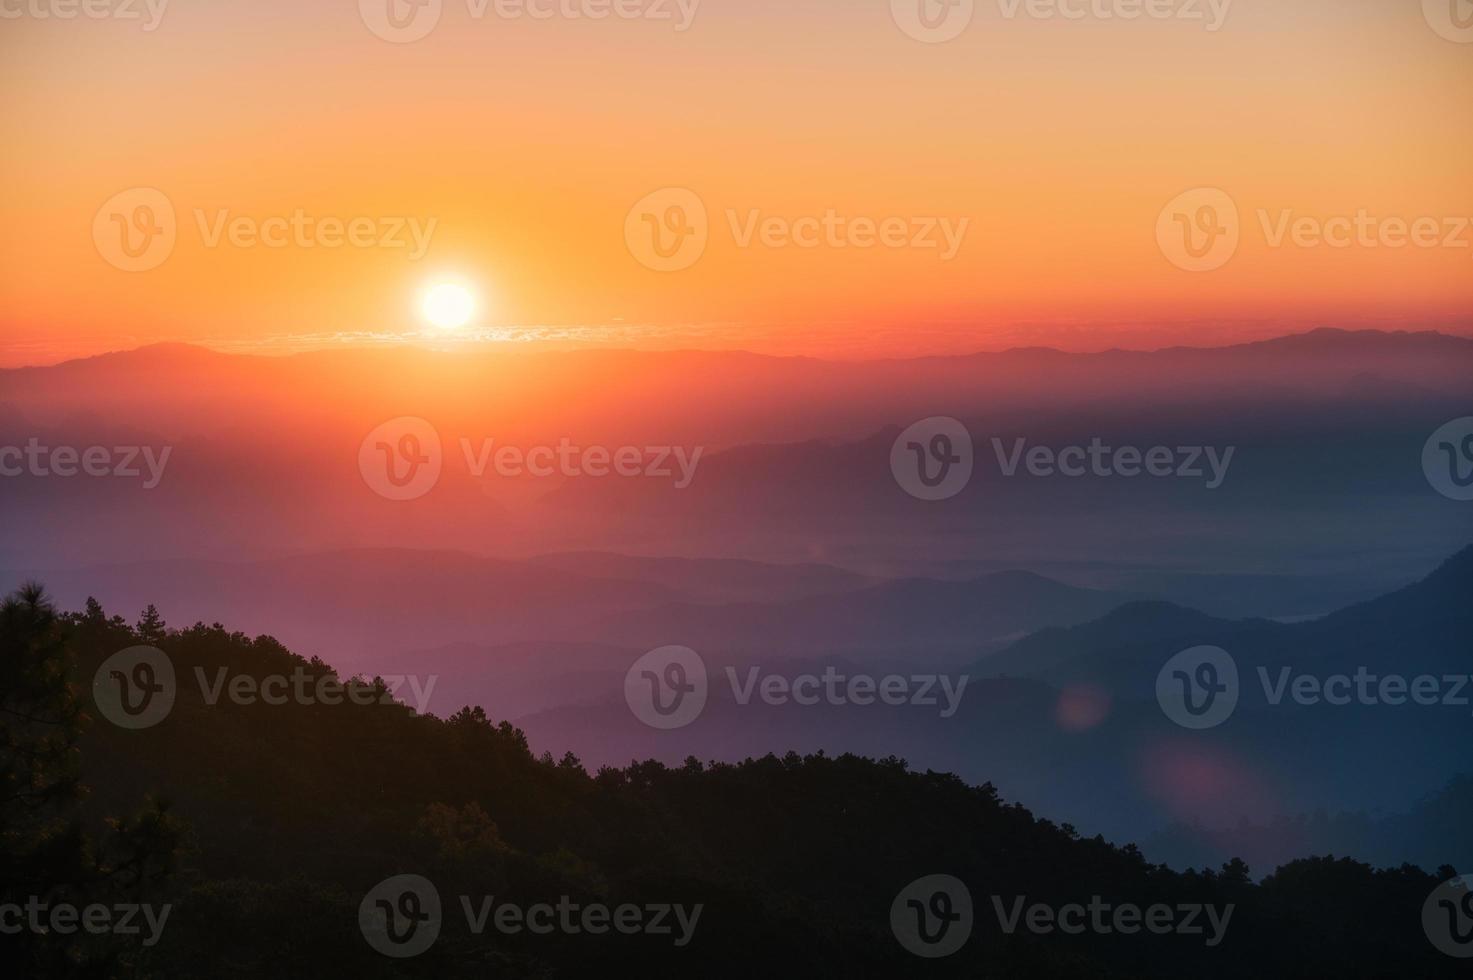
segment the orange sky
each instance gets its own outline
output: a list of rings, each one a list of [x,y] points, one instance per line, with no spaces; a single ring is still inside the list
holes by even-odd
[[[1227,341],[1322,324],[1424,326],[1473,333],[1473,231],[1456,223],[1473,215],[1473,45],[1439,36],[1418,3],[1387,0],[1237,0],[1216,32],[1199,21],[1008,16],[1009,0],[978,0],[974,19],[953,41],[923,44],[897,28],[888,0],[703,0],[686,32],[654,19],[472,17],[466,0],[446,0],[436,28],[414,44],[375,37],[353,3],[169,3],[153,31],[134,20],[37,18],[52,0],[0,0],[0,63],[9,105],[1,120],[0,364],[36,363],[166,339],[267,351],[410,336],[424,327],[415,306],[426,286],[449,277],[473,286],[482,306],[465,338],[656,346],[707,346],[844,355],[903,354],[1041,343],[1081,349]],[[1204,186],[1224,190],[1238,209],[1240,245],[1227,263],[1206,273],[1178,269],[1157,242],[1157,219],[1179,193]],[[403,218],[432,229],[422,258],[411,248],[208,243],[220,217],[261,221],[294,216],[371,220],[376,236]],[[653,191],[690,189],[707,211],[705,252],[688,269],[653,271],[625,238],[631,208]],[[751,220],[825,217],[904,221],[908,244],[931,218],[966,227],[957,248],[859,247],[863,234],[806,248],[738,239]],[[129,188],[157,188],[175,211],[173,251],[147,271],[123,272],[97,243],[123,231],[101,207]],[[1287,211],[1291,218],[1375,217],[1374,244],[1273,246],[1270,233]],[[1438,246],[1387,246],[1384,219],[1436,219]],[[131,221],[137,199],[125,196],[117,213]]]

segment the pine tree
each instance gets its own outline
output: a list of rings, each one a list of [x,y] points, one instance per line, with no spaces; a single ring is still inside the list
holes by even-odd
[[[157,644],[165,638],[167,630],[165,622],[156,608],[153,604],[149,604],[145,609],[135,627],[139,639],[146,644]]]
[[[75,745],[81,726],[81,709],[67,680],[72,665],[61,635],[58,615],[39,584],[28,584],[0,604],[0,823],[5,829],[1,859],[8,864],[16,858],[13,848],[23,851],[57,829],[51,818],[54,808],[77,797],[77,764]]]
[[[95,837],[84,830],[76,806],[82,795],[78,743],[85,719],[71,679],[75,664],[71,648],[77,617],[59,616],[40,585],[30,583],[0,603],[0,904],[23,904],[32,896],[65,896],[76,905],[123,897],[135,902],[164,883],[172,871],[182,834],[164,802],[150,800],[134,818],[106,820],[108,831]],[[93,938],[82,934],[26,930],[6,937],[8,943],[0,949],[0,976],[123,976],[126,940]],[[152,605],[144,620],[162,636],[163,625]],[[85,619],[106,623],[99,605],[90,601]]]

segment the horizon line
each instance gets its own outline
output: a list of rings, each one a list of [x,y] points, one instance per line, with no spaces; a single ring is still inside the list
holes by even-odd
[[[900,363],[933,360],[963,360],[971,358],[1026,353],[1044,353],[1074,356],[1098,356],[1114,354],[1157,354],[1186,351],[1210,351],[1246,348],[1317,335],[1403,337],[1431,337],[1473,341],[1473,323],[1463,333],[1434,328],[1414,329],[1402,328],[1315,326],[1237,342],[1196,345],[1176,343],[1155,347],[1112,346],[1079,350],[1043,344],[970,349],[952,353],[842,357],[813,354],[766,352],[745,348],[679,346],[665,347],[643,347],[617,344],[576,346],[537,345],[534,341],[438,338],[423,335],[395,335],[390,339],[333,345],[325,343],[299,348],[253,349],[237,344],[174,340],[161,340],[43,362],[0,366],[0,372],[42,370],[165,349],[180,349],[229,358],[282,359],[336,353],[350,354],[379,353],[394,349],[433,355],[512,355],[549,356],[599,353],[618,354],[673,355],[705,354],[754,357],[775,360],[804,360],[835,364]]]

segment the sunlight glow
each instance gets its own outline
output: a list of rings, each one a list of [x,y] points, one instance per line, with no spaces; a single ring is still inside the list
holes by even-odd
[[[446,331],[459,329],[467,324],[476,311],[476,299],[469,289],[456,283],[440,283],[429,289],[421,305],[421,312],[428,323],[439,330]]]

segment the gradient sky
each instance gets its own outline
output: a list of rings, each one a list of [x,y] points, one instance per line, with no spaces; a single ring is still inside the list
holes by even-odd
[[[897,28],[888,0],[704,0],[684,34],[665,21],[471,18],[464,0],[447,0],[438,28],[416,44],[388,44],[367,29],[354,1],[230,3],[172,0],[154,32],[131,20],[0,19],[0,78],[10,96],[1,121],[0,364],[36,363],[166,339],[266,351],[404,337],[422,329],[416,299],[429,284],[451,277],[473,285],[483,305],[469,337],[648,346],[701,346],[842,355],[906,354],[1040,343],[1079,349],[1242,340],[1323,324],[1473,330],[1473,230],[1462,231],[1463,248],[1270,247],[1257,212],[1448,219],[1473,217],[1473,45],[1441,38],[1411,0],[1236,0],[1216,33],[1193,21],[1006,18],[996,0],[979,0],[974,22],[951,42],[923,45]],[[834,210],[845,216],[970,219],[959,254],[947,263],[934,250],[737,247],[726,212],[802,217]],[[404,250],[206,247],[195,210],[207,215],[405,216],[438,221],[427,255],[411,262]],[[640,198],[665,186],[695,190],[710,212],[710,246],[694,267],[664,274],[641,266],[624,242],[625,217]],[[1223,188],[1240,208],[1242,245],[1227,266],[1198,274],[1177,269],[1156,245],[1157,216],[1176,195],[1195,187]],[[106,200],[133,186],[163,190],[178,213],[178,244],[162,266],[133,274],[111,266],[93,242],[93,218]]]

